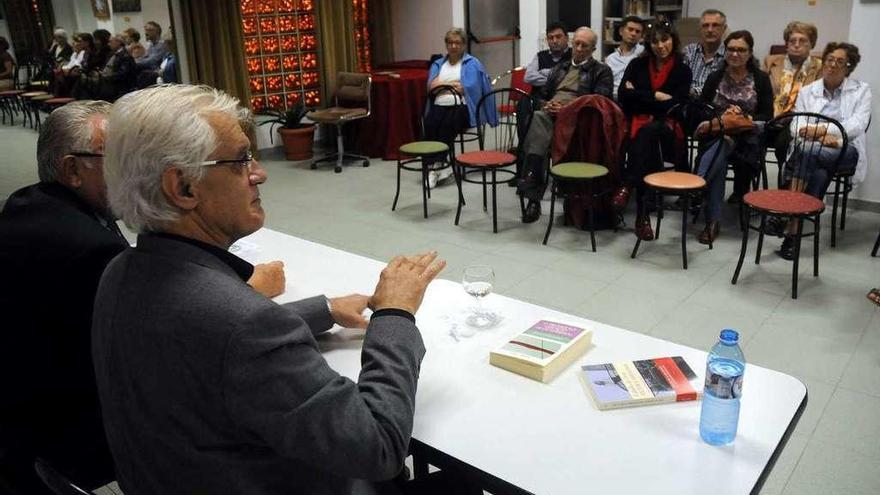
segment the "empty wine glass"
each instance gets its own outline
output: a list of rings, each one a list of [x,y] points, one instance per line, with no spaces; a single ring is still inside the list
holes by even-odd
[[[491,326],[496,322],[497,318],[496,314],[482,307],[481,300],[486,296],[492,292],[495,277],[492,267],[487,265],[473,265],[465,268],[462,283],[465,291],[475,299],[475,303],[472,314],[467,317],[465,321],[468,325],[479,328],[483,328]]]

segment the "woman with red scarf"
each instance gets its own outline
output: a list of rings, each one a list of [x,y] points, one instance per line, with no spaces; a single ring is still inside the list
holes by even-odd
[[[687,101],[692,78],[692,71],[684,62],[680,52],[680,42],[678,34],[667,25],[661,24],[653,27],[646,37],[646,49],[641,56],[630,63],[625,71],[619,88],[618,99],[629,121],[629,144],[627,164],[624,177],[627,184],[636,191],[638,214],[635,225],[635,233],[641,240],[650,240],[654,238],[649,216],[643,205],[645,190],[643,176],[662,170],[664,161],[675,163],[676,169],[688,170],[683,131],[673,121],[665,119],[667,113],[674,105]],[[623,208],[628,197],[628,188],[615,193],[614,205]]]

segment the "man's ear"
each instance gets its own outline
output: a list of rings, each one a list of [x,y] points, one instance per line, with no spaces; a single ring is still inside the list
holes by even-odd
[[[189,180],[183,174],[182,170],[176,167],[169,167],[162,173],[162,189],[165,196],[172,204],[183,210],[193,210],[197,206],[198,201]]]
[[[59,167],[57,181],[71,189],[79,189],[82,185],[83,181],[80,172],[80,162],[73,155],[68,155],[63,158]]]

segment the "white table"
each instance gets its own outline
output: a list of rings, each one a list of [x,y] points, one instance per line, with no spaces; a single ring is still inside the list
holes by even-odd
[[[583,391],[575,372],[580,364],[682,355],[703,380],[706,352],[493,294],[486,301],[505,317],[499,326],[456,341],[449,333],[450,321],[459,321],[471,300],[457,283],[437,279],[430,287],[416,319],[427,349],[418,386],[413,445],[436,455],[431,464],[454,462],[482,480],[489,490],[559,495],[584,493],[739,494],[758,492],[807,403],[807,389],[797,378],[751,364],[747,365],[738,436],[731,446],[713,447],[701,441],[698,430],[700,403],[688,402],[599,412]],[[278,259],[284,260],[288,291],[277,299],[284,302],[322,293],[332,296],[355,292],[371,294],[384,263],[265,229],[243,240],[257,249],[245,248],[237,253],[255,263]],[[542,384],[489,365],[489,351],[538,320],[549,316],[594,330],[591,348],[551,383]],[[319,341],[328,363],[342,375],[357,380],[363,332],[340,329]]]

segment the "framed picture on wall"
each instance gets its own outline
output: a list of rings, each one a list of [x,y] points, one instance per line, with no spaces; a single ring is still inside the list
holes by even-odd
[[[110,11],[109,0],[90,0],[94,16],[98,19],[103,20],[108,20],[110,17]]]
[[[114,12],[141,12],[141,0],[113,0],[113,8]]]

